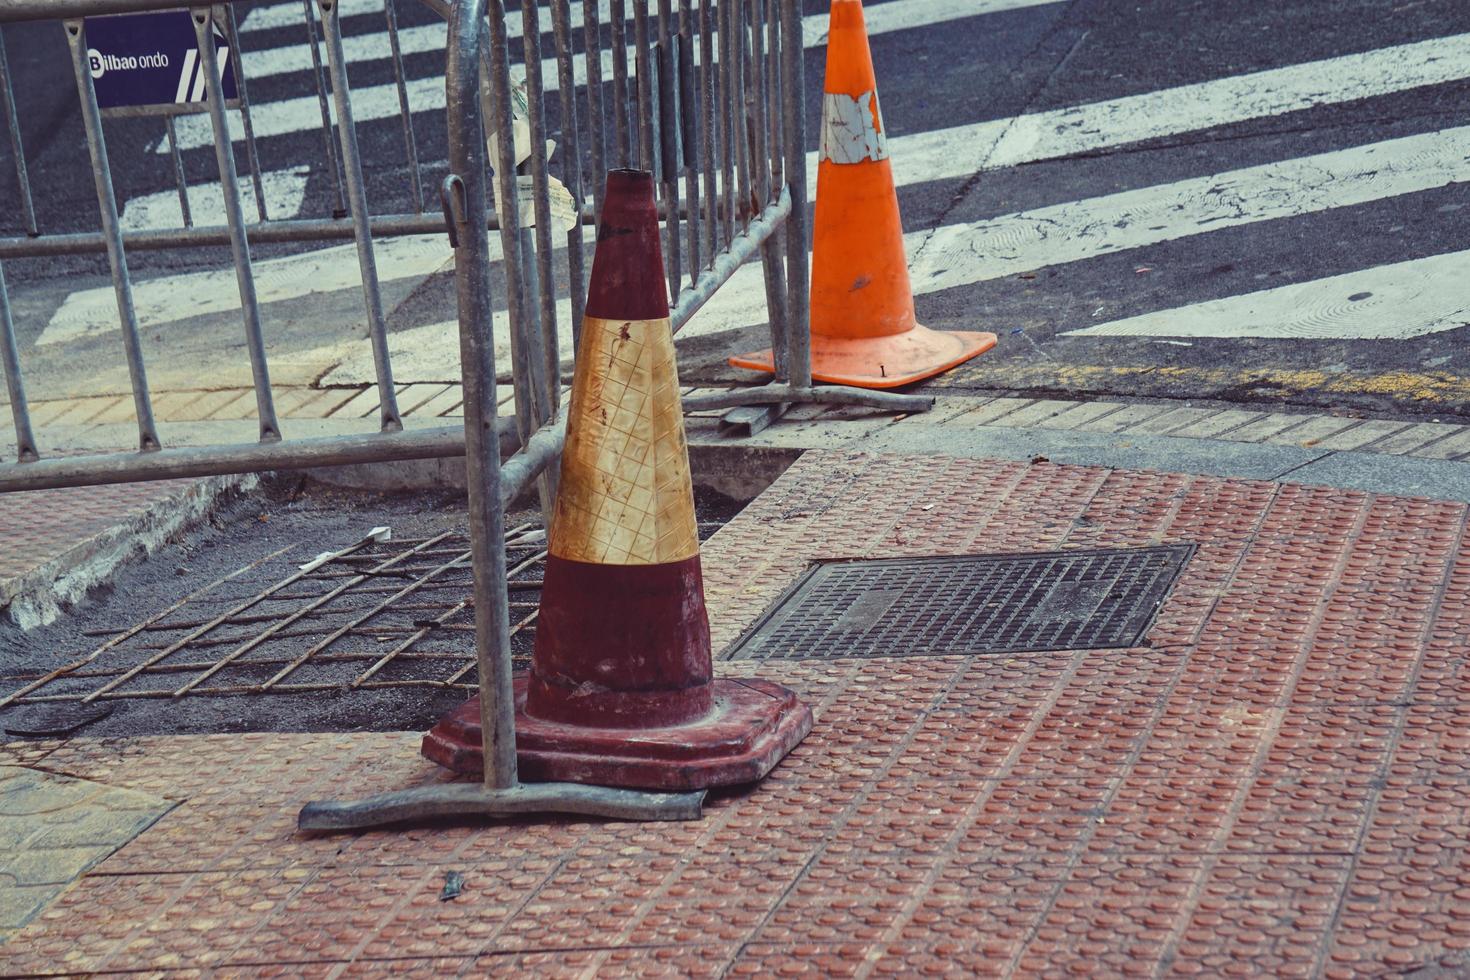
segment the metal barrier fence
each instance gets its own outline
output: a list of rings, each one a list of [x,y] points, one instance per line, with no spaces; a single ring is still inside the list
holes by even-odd
[[[801,15],[798,0],[676,0],[606,0],[582,3],[580,54],[568,0],[522,0],[520,8],[524,98],[511,80],[511,32],[501,2],[421,0],[448,21],[446,64],[447,174],[440,185],[443,216],[423,214],[418,152],[406,95],[391,0],[386,3],[415,214],[373,215],[364,183],[337,0],[304,0],[328,154],[339,152],[349,218],[267,220],[259,192],[260,222],[247,226],[211,25],[237,37],[227,4],[191,7],[225,207],[225,227],[125,233],[120,226],[96,93],[86,63],[85,16],[167,8],[169,0],[14,0],[0,8],[0,23],[28,19],[62,20],[70,45],[101,217],[101,233],[0,239],[0,258],[105,250],[112,273],[138,424],[140,452],[43,459],[31,428],[10,305],[0,276],[0,349],[19,446],[19,462],[0,466],[0,491],[454,455],[466,455],[486,776],[483,787],[312,808],[303,825],[350,826],[430,813],[551,808],[629,816],[688,815],[698,799],[569,786],[521,787],[516,778],[504,556],[504,503],[535,482],[548,515],[566,422],[558,413],[561,390],[558,295],[569,296],[574,338],[580,324],[585,287],[584,225],[596,222],[605,168],[635,166],[655,173],[674,328],[680,329],[747,260],[761,260],[778,379],[767,385],[685,402],[688,408],[756,406],[743,422],[758,426],[796,402],[810,401],[922,411],[930,398],[812,385],[808,323],[807,208]],[[165,448],[154,421],[126,257],[128,248],[183,248],[204,244],[230,246],[255,389],[260,441],[256,444]],[[286,439],[274,410],[251,254],[252,244],[334,239],[355,240],[380,400],[378,433],[320,439]],[[397,407],[374,250],[375,238],[430,231],[446,232],[454,249],[464,410],[464,428],[403,430]],[[517,414],[513,420],[496,419],[490,230],[499,232]],[[576,208],[565,242],[555,241],[548,109],[560,135],[559,178]],[[23,196],[28,189],[6,67],[0,61],[0,108],[7,110]],[[334,149],[310,9],[316,2],[336,123]],[[517,102],[527,134],[526,174],[518,174]],[[542,15],[550,18],[554,56],[542,64]],[[546,70],[555,70],[559,99],[547,101]],[[254,139],[246,124],[246,150],[256,175]],[[566,275],[560,276],[553,257],[564,247]],[[502,442],[521,447],[503,465]],[[249,120],[248,97],[241,84],[242,120]],[[626,39],[630,2],[633,40]]]

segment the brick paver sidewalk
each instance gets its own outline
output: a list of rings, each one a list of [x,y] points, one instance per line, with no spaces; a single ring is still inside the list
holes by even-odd
[[[1470,775],[1465,758],[1470,710],[1470,546],[1464,505],[1259,482],[942,458],[810,453],[705,546],[705,567],[717,646],[732,639],[816,557],[952,554],[1192,542],[1199,545],[1143,648],[999,657],[932,657],[719,664],[726,675],[757,673],[796,686],[818,711],[814,733],[757,789],[712,798],[702,822],[649,826],[560,819],[319,836],[294,833],[294,811],[307,799],[387,790],[439,778],[408,735],[258,735],[13,744],[0,759],[183,802],[89,873],[0,949],[0,973],[178,970],[220,975],[826,975],[899,973],[1365,975],[1433,962],[1455,969],[1470,941]],[[439,900],[448,871],[464,875],[463,895]]]

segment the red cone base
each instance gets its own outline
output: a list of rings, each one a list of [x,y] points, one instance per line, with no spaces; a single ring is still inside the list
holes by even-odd
[[[749,783],[761,779],[812,729],[813,715],[791,690],[765,680],[713,680],[713,710],[702,718],[681,725],[643,729],[585,727],[539,719],[525,713],[527,677],[521,674],[515,680],[517,753],[520,777],[527,782],[555,781],[665,791],[685,791]],[[472,700],[444,718],[423,737],[423,756],[459,774],[482,773],[481,730],[478,699]]]

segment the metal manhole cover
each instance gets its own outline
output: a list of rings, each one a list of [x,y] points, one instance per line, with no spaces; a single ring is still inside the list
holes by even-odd
[[[817,659],[989,654],[1127,647],[1139,644],[1194,548],[1193,544],[1144,548],[874,560],[844,560],[819,563],[805,575],[737,642],[727,659]]]

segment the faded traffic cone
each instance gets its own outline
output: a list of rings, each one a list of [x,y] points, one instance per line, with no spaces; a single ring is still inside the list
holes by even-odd
[[[871,388],[893,388],[931,377],[996,346],[997,338],[993,333],[936,331],[917,324],[903,241],[902,227],[865,25],[861,0],[832,0],[826,65],[812,249],[811,308],[810,313],[812,376],[815,380]],[[775,370],[771,349],[728,359],[733,366],[767,372]]]
[[[751,782],[765,774],[811,730],[812,712],[789,689],[762,680],[714,680],[692,489],[651,173],[617,169],[609,174],[570,401],[568,430],[551,530],[531,672],[516,679],[518,761],[523,778],[664,790],[686,790]],[[423,754],[458,772],[480,770],[479,705],[471,701],[425,735]]]

